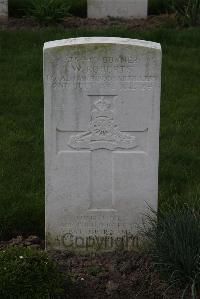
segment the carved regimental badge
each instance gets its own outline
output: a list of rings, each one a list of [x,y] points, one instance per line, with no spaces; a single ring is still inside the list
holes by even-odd
[[[88,132],[82,133],[71,137],[68,145],[72,148],[79,150],[80,149],[87,149],[91,150],[104,149],[110,150],[112,151],[118,148],[125,149],[131,149],[137,147],[136,141],[136,137],[126,133],[120,131],[119,127],[115,119],[115,114],[112,108],[111,102],[105,99],[105,96],[101,96],[98,101],[95,102],[95,108],[91,111],[91,115],[90,128]]]

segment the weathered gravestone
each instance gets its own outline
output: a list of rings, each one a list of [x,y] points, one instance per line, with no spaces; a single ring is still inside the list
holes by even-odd
[[[7,22],[8,18],[8,0],[0,0],[0,23],[4,23]]]
[[[102,18],[113,17],[132,18],[145,18],[147,17],[148,5],[148,0],[88,0],[88,17],[91,18]]]
[[[47,42],[44,47],[44,80],[45,102],[45,161],[46,183],[46,240],[47,248],[78,249],[113,249],[119,246],[128,247],[134,246],[137,239],[137,230],[142,221],[143,214],[151,207],[157,210],[159,141],[159,117],[160,95],[161,57],[161,48],[159,44],[145,41],[117,38],[93,37]]]

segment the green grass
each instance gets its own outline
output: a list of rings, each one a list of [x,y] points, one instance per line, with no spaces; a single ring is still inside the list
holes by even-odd
[[[200,144],[199,140],[200,132],[200,122],[199,118],[200,112],[199,98],[200,92],[199,76],[200,70],[200,32],[198,28],[179,30],[161,28],[148,30],[133,31],[123,28],[113,27],[96,30],[82,29],[65,30],[56,28],[41,29],[36,31],[14,31],[0,30],[0,130],[1,134],[0,151],[0,165],[1,173],[0,196],[0,238],[7,238],[18,233],[27,234],[32,232],[43,236],[44,228],[44,190],[43,115],[42,56],[42,49],[44,41],[81,36],[116,36],[145,39],[160,42],[163,49],[162,87],[161,114],[160,162],[159,185],[159,204],[161,209],[166,210],[172,207],[177,209],[186,203],[190,204],[200,198],[200,185],[199,181],[200,173]]]
[[[29,248],[17,247],[11,247],[0,251],[0,299],[7,299],[15,298],[22,299],[39,299],[60,298],[71,284],[71,282],[68,276],[60,273],[58,267],[45,252]]]

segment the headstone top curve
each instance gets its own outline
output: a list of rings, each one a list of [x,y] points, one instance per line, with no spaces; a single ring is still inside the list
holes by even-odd
[[[105,43],[109,44],[128,45],[141,47],[150,48],[157,50],[161,50],[161,46],[159,43],[148,41],[143,40],[126,38],[112,37],[81,37],[77,38],[74,38],[58,40],[48,42],[44,43],[44,50],[54,48],[67,46],[71,46],[85,44],[105,44]]]

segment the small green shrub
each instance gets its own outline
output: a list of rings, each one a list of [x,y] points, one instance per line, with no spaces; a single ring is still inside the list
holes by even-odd
[[[63,278],[53,261],[49,258],[46,253],[41,251],[19,247],[12,247],[0,252],[0,298],[3,299],[17,298],[22,299],[37,299],[56,298],[60,298],[63,292]]]
[[[193,208],[185,207],[178,211],[172,210],[166,214],[167,213],[159,213],[156,221],[156,217],[150,216],[148,218],[148,225],[146,226],[145,235],[150,243],[153,257],[155,260],[159,270],[170,283],[170,287],[177,286],[183,288],[182,298],[185,298],[185,295],[191,292],[192,298],[199,298],[200,292],[200,208]]]
[[[69,10],[70,8],[69,1],[57,0],[31,0],[26,10],[27,14],[32,17],[40,23],[40,24],[55,23],[62,21],[65,17],[69,16]]]
[[[61,1],[59,0],[55,2],[61,2],[64,4],[68,4],[66,5],[70,7],[69,9],[69,13],[75,16],[82,17],[87,17],[87,0],[63,0]],[[13,17],[21,17],[25,15],[29,6],[30,6],[30,0],[9,0],[9,15]]]
[[[200,24],[200,0],[183,0],[181,6],[180,3],[175,3],[174,6],[174,10],[176,11],[176,15],[179,23],[183,26],[195,26],[199,24]]]

